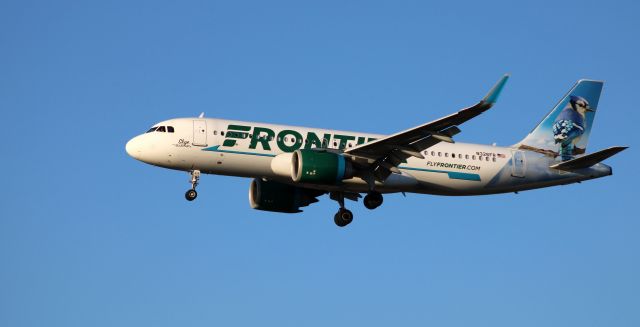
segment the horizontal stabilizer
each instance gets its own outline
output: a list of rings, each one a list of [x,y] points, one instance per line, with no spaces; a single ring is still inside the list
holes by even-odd
[[[626,147],[616,146],[574,159],[566,161],[550,166],[550,168],[567,171],[577,170],[579,169],[588,168],[628,148]]]

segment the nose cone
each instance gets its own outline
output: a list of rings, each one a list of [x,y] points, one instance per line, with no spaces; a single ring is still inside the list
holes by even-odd
[[[134,137],[133,139],[129,140],[126,144],[125,148],[128,155],[135,159],[140,160],[141,152],[140,138],[138,137]]]

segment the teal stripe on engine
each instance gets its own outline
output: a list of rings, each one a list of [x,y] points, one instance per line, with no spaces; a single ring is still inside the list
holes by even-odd
[[[337,182],[341,182],[343,180],[344,176],[346,163],[345,162],[346,158],[343,158],[345,157],[339,155],[337,158],[338,162],[338,168],[336,180]]]

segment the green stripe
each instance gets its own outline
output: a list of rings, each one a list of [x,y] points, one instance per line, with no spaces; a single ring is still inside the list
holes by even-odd
[[[239,154],[248,155],[260,156],[271,157],[275,157],[275,155],[271,154],[260,153],[250,152],[235,151],[229,150],[223,150],[219,149],[219,145],[218,145],[216,146],[215,146],[203,149],[201,150],[206,151],[218,152],[227,153]]]
[[[231,130],[246,131],[250,131],[251,127],[250,126],[236,125],[228,125],[228,129]]]
[[[481,181],[480,176],[479,174],[466,173],[458,172],[447,171],[427,169],[402,166],[398,168],[400,169],[429,172],[440,173],[446,173],[450,179],[456,179],[474,181]]]
[[[409,170],[429,172],[440,173],[446,173],[450,179],[456,179],[474,181],[481,181],[480,175],[476,174],[459,172],[436,170],[419,168],[400,166],[399,169]],[[249,152],[235,151],[229,150],[223,150],[219,149],[219,145],[207,148],[201,150],[207,151],[238,154],[258,156],[271,157],[276,157],[272,154]]]

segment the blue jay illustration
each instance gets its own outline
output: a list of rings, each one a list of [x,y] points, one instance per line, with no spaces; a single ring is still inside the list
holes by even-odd
[[[552,127],[555,143],[560,145],[560,149],[559,154],[563,161],[571,159],[576,145],[587,128],[586,123],[586,113],[589,111],[595,111],[590,108],[588,101],[582,97],[571,95],[569,103],[567,105],[561,112],[556,119]]]

